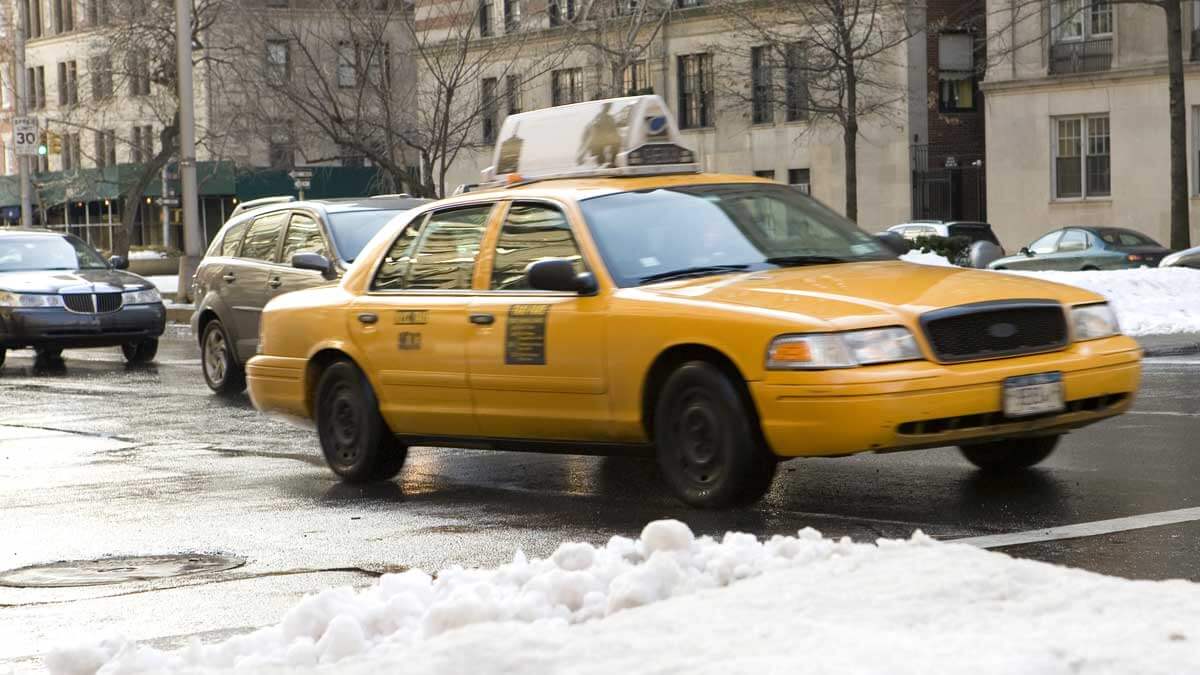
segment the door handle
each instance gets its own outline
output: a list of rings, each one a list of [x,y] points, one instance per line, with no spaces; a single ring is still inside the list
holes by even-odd
[[[223,275],[222,279],[227,283],[232,283],[236,281],[236,277],[233,273],[228,273]]]
[[[378,320],[378,316],[373,313],[361,313],[357,315],[358,321],[363,324],[370,325],[375,324]]]
[[[470,315],[469,319],[472,324],[479,325],[490,325],[495,322],[495,318],[493,314],[487,313],[475,313]]]
[[[277,288],[281,286],[283,281],[278,277],[274,277],[268,280],[268,285],[272,288]]]

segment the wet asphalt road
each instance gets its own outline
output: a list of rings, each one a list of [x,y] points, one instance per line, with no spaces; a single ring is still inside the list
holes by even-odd
[[[600,543],[615,533],[634,537],[648,520],[664,517],[682,518],[698,533],[718,535],[731,528],[767,536],[813,526],[829,536],[906,537],[916,528],[943,539],[1022,531],[1200,506],[1200,358],[1148,360],[1141,397],[1131,414],[1076,432],[1038,469],[1016,478],[984,478],[950,448],[882,456],[793,461],[783,466],[771,495],[754,509],[716,513],[693,511],[678,504],[659,483],[652,463],[643,460],[435,449],[415,449],[398,481],[366,487],[343,486],[325,469],[312,431],[257,414],[244,396],[227,400],[209,394],[199,372],[198,351],[186,333],[173,326],[154,366],[127,370],[118,350],[67,351],[63,365],[45,368],[27,352],[12,352],[0,373],[0,570],[53,561],[127,555],[209,552],[244,557],[245,566],[215,574],[79,588],[40,589],[0,587],[0,672],[38,669],[38,653],[73,637],[118,633],[160,646],[178,646],[191,634],[211,640],[273,622],[303,593],[330,586],[368,584],[378,573],[409,568],[491,565],[508,561],[517,547],[532,555],[547,555],[563,539]],[[1135,578],[1200,578],[1200,520],[1186,523],[1000,549],[1010,554]]]

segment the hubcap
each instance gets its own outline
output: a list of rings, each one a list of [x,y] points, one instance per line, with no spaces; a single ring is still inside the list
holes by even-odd
[[[217,384],[222,384],[227,370],[228,356],[224,337],[220,330],[211,330],[207,337],[204,352],[204,364],[211,381]]]
[[[721,422],[714,404],[707,394],[699,391],[693,391],[685,395],[678,408],[677,423],[675,427],[679,461],[684,474],[694,483],[707,486],[716,481],[722,472],[721,447],[724,442]]]

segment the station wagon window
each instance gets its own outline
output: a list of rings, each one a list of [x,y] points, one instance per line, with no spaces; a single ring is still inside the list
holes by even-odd
[[[526,271],[530,264],[543,259],[569,259],[575,262],[577,273],[585,270],[583,262],[567,221],[561,211],[549,206],[517,203],[510,207],[498,240],[494,260],[490,288],[496,290],[530,290]]]
[[[292,217],[284,243],[281,261],[285,263],[290,263],[292,256],[298,253],[316,253],[329,258],[326,245],[318,224],[310,215],[296,213]]]
[[[282,229],[288,218],[289,213],[284,212],[264,216],[255,220],[248,230],[241,248],[240,257],[245,258],[270,262],[274,262],[277,245]]]
[[[1063,236],[1058,245],[1058,251],[1063,252],[1082,251],[1087,248],[1087,234],[1081,230],[1068,230]]]
[[[435,212],[418,227],[416,223],[407,227],[387,253],[372,285],[374,290],[453,290],[470,288],[480,243],[492,205]]]
[[[1062,236],[1062,231],[1054,231],[1037,240],[1029,246],[1030,251],[1037,254],[1046,254],[1055,252],[1058,239]]]
[[[222,239],[220,251],[220,255],[226,257],[235,257],[238,255],[244,233],[250,221],[245,220],[229,227],[226,231]]]

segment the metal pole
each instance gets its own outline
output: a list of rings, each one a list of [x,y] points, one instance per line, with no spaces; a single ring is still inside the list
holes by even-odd
[[[27,12],[27,2],[17,2],[18,11],[17,24],[15,32],[14,63],[16,86],[15,91],[17,116],[24,116],[28,115],[28,84],[25,66],[25,27],[29,19]],[[32,227],[32,206],[30,177],[32,157],[25,155],[18,156],[21,211],[20,219],[22,227],[28,228]]]
[[[164,247],[170,247],[170,234],[169,229],[170,217],[169,208],[166,203],[166,199],[168,191],[167,169],[165,165],[161,172],[161,196],[162,200],[160,213],[162,229],[162,239]]]
[[[181,202],[183,218],[183,246],[184,254],[180,259],[180,277],[178,283],[178,299],[189,300],[191,282],[202,253],[197,204],[196,148],[193,80],[191,0],[175,0],[180,133],[179,167],[181,182]]]

